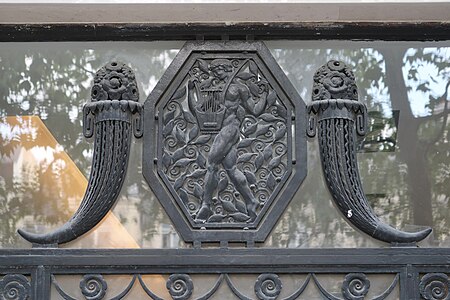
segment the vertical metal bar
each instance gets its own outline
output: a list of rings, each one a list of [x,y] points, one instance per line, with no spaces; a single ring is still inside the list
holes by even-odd
[[[420,300],[420,294],[418,288],[419,274],[416,269],[409,263],[400,274],[400,299],[411,300]]]
[[[50,272],[44,266],[40,265],[36,269],[32,274],[32,299],[35,300],[49,300],[50,298],[51,280],[50,276],[51,276]]]

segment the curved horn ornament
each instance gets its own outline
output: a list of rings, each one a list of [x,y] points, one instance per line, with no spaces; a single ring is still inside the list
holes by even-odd
[[[366,126],[367,110],[364,104],[358,102],[358,94],[353,73],[344,63],[332,60],[317,70],[314,76],[312,102],[308,107],[309,119],[307,131],[308,136],[314,137],[317,130],[323,172],[328,187],[335,203],[341,212],[352,225],[374,238],[389,243],[414,243],[422,240],[430,234],[433,229],[429,228],[415,233],[400,231],[384,223],[376,216],[367,199],[363,190],[358,169],[356,154],[357,135],[361,138],[365,136]]]
[[[139,98],[137,86],[133,71],[123,63],[111,62],[102,68],[96,73],[91,93],[91,102],[85,105],[83,111],[83,132],[86,138],[95,136],[92,166],[87,188],[83,199],[78,209],[68,222],[61,227],[49,233],[41,234],[30,233],[19,229],[18,233],[27,241],[37,244],[60,244],[69,242],[84,234],[98,224],[115,204],[124,181],[128,163],[129,151],[132,133],[137,137],[142,136],[142,106],[137,102]]]

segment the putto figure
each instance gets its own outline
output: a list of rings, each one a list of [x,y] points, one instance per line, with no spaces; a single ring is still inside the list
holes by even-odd
[[[217,189],[219,180],[218,176],[219,164],[223,166],[235,188],[241,194],[245,203],[250,222],[257,218],[256,209],[259,203],[255,199],[245,175],[237,167],[237,145],[240,140],[241,125],[247,112],[257,117],[265,110],[267,102],[267,85],[262,86],[262,92],[259,99],[254,99],[248,87],[236,77],[230,59],[215,59],[208,65],[212,78],[202,85],[200,92],[207,90],[211,92],[205,97],[199,97],[198,102],[194,94],[194,88],[198,83],[195,79],[188,82],[188,102],[190,110],[196,114],[197,120],[201,120],[204,115],[197,112],[209,112],[218,118],[219,122],[210,122],[213,128],[220,128],[213,141],[209,155],[203,195],[201,206],[196,216],[196,221],[205,222],[212,214],[211,206],[213,199],[213,193]],[[200,124],[200,128],[206,127],[210,124]]]

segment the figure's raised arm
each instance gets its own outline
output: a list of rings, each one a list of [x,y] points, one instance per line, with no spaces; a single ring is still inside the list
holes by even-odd
[[[245,106],[253,115],[258,116],[264,111],[267,103],[267,88],[265,87],[263,92],[260,97],[259,100],[255,100],[252,96],[248,88],[245,86],[246,87],[239,90],[239,91],[241,99],[244,99],[244,104]]]

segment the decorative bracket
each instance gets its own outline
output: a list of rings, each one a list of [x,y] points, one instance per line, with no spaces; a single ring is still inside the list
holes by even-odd
[[[359,173],[356,155],[356,142],[357,136],[363,138],[366,132],[367,110],[364,104],[358,102],[358,93],[353,73],[344,63],[332,60],[317,70],[314,76],[312,103],[308,106],[309,120],[307,128],[307,136],[314,137],[318,133],[320,152],[324,176],[328,187],[335,203],[348,222],[375,239],[390,243],[415,243],[424,239],[432,232],[431,227],[415,233],[400,231],[384,223],[376,216],[367,199],[363,190]]]
[[[85,105],[83,111],[83,132],[86,139],[95,135],[92,167],[86,192],[80,206],[70,220],[58,229],[46,234],[35,234],[19,229],[18,233],[29,242],[42,245],[52,245],[66,243],[71,241],[82,235],[97,225],[105,216],[113,206],[118,197],[126,174],[132,132],[137,139],[143,135],[143,106],[138,103],[139,95],[134,73],[129,67],[122,63],[112,62],[103,67],[96,73],[91,93],[91,102]]]

